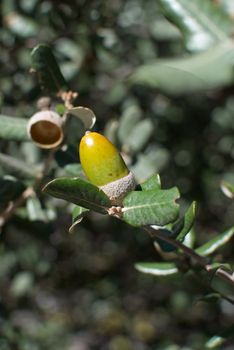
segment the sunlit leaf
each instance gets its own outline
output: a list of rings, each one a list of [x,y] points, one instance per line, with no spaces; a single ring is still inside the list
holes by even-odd
[[[153,225],[158,225],[162,226],[168,223],[172,222],[177,218],[179,209],[178,205],[175,200],[179,198],[179,193],[177,188],[174,188],[167,190],[135,191],[131,192],[124,198],[123,203],[124,206],[123,211],[123,220],[130,224],[134,226]]]
[[[230,17],[225,14],[220,7],[216,6],[212,1],[206,0],[186,1],[188,0],[159,0],[163,10],[167,17],[180,29],[184,36],[187,49],[191,51],[198,51],[205,50],[218,42],[224,42],[231,33],[233,29],[233,25]]]
[[[53,180],[46,185],[43,190],[52,196],[58,198],[68,201],[88,209],[94,210],[98,212],[103,214],[107,214],[107,209],[111,206],[109,198],[99,188],[84,180],[80,178],[58,178]]]
[[[223,233],[218,235],[203,245],[196,249],[196,252],[201,255],[205,256],[209,255],[213,253],[224,245],[233,237],[234,233],[234,228],[230,228],[232,229],[229,229]]]
[[[230,41],[226,41],[215,46],[204,52],[197,54],[188,56],[184,58],[160,59],[152,63],[141,66],[133,73],[129,80],[131,84],[136,84],[158,89],[170,94],[188,94],[192,92],[209,90],[214,89],[231,84],[233,81],[233,72],[234,44]]]
[[[140,262],[135,264],[135,268],[139,271],[147,274],[151,274],[157,276],[168,276],[176,274],[179,272],[177,267],[175,263],[161,262],[155,262],[157,263],[151,262]]]

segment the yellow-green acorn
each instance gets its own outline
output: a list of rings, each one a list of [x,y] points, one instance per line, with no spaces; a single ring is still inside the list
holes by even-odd
[[[123,198],[129,191],[133,190],[136,184],[132,173],[128,169],[125,163],[117,149],[107,138],[100,134],[95,132],[86,132],[85,136],[81,140],[79,149],[80,157],[80,161],[86,176],[90,182],[99,187],[104,191],[111,200],[113,205],[120,205]]]

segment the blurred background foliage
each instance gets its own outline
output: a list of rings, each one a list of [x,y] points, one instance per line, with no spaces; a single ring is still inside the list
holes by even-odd
[[[210,1],[194,1],[198,9],[192,14],[195,26],[181,25],[181,19],[165,1],[145,0],[88,1],[82,0],[70,1],[2,0],[2,25],[0,29],[0,59],[1,81],[0,103],[2,115],[28,119],[36,110],[36,101],[43,93],[34,74],[30,70],[31,64],[30,51],[40,42],[50,44],[71,89],[79,93],[77,104],[93,108],[98,119],[95,129],[105,133],[123,152],[126,160],[140,182],[155,172],[160,172],[164,187],[178,186],[185,204],[197,199],[199,208],[195,228],[200,244],[234,224],[234,202],[224,196],[219,183],[224,180],[234,183],[234,104],[232,74],[234,51],[229,40],[234,12],[233,2],[228,0]],[[208,339],[233,325],[234,308],[214,295],[206,299],[198,298],[206,289],[202,281],[191,280],[190,276],[167,280],[141,274],[134,269],[134,262],[160,260],[149,239],[143,232],[110,218],[91,213],[77,229],[75,234],[68,236],[72,206],[54,199],[46,199],[39,193],[38,197],[31,198],[2,229],[0,248],[0,350],[16,349],[25,350],[55,349],[82,350],[94,349],[123,350],[147,350],[152,349],[175,350],[203,349]],[[40,170],[48,151],[41,151],[29,142],[19,142],[14,134],[15,141],[1,140],[0,171],[1,178],[0,203],[2,211],[8,202],[17,198]],[[67,146],[56,153],[51,176],[78,175],[80,171],[76,148],[83,131],[74,121],[67,132]],[[209,15],[224,32],[213,35],[206,20],[207,27],[204,35],[204,23],[200,23],[201,12]],[[217,261],[233,262],[233,244],[229,243],[217,257]],[[182,19],[189,13],[188,1],[176,1],[182,8]],[[198,54],[195,59],[203,68],[204,56],[209,59],[203,70],[194,70],[194,53]],[[7,169],[6,155],[14,157],[16,161]],[[234,346],[229,342],[221,348],[231,350]],[[155,74],[155,59],[160,63]],[[167,18],[174,19],[175,27]],[[210,61],[210,56],[219,58]],[[186,67],[186,73],[180,68]]]

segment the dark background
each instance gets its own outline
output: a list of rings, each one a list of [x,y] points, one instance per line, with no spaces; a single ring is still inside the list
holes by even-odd
[[[138,168],[139,174],[150,173],[151,166],[161,174],[163,187],[179,186],[184,204],[189,204],[193,200],[198,201],[198,213],[195,225],[197,244],[202,243],[234,224],[233,202],[225,197],[220,188],[221,179],[233,180],[234,138],[234,107],[233,86],[202,93],[192,93],[181,96],[173,96],[144,87],[130,85],[127,78],[140,65],[162,57],[174,57],[186,54],[181,35],[165,18],[155,0],[113,1],[50,1],[26,0],[16,1],[2,0],[3,14],[2,25],[0,29],[1,113],[5,115],[28,118],[36,111],[36,101],[43,93],[34,74],[30,73],[30,53],[32,48],[40,42],[45,42],[51,45],[71,89],[80,93],[76,104],[91,107],[97,116],[95,130],[106,133],[122,150],[126,151],[125,143],[116,134],[121,118],[132,109],[151,122],[151,132],[148,140],[139,151],[129,152],[130,163],[133,169],[140,154],[149,154],[151,150],[157,150],[157,158],[149,158],[148,167]],[[85,350],[89,349],[130,350],[147,350],[152,349],[175,350],[202,350],[207,339],[233,324],[233,307],[225,301],[217,300],[213,303],[200,298],[210,291],[201,280],[191,280],[189,276],[165,280],[142,274],[133,268],[136,261],[161,261],[160,256],[156,253],[150,240],[143,231],[130,227],[114,219],[91,213],[77,229],[76,234],[68,235],[68,229],[71,223],[71,208],[64,202],[52,201],[50,223],[37,219],[30,220],[22,209],[2,229],[0,245],[0,350],[29,350],[52,349]],[[19,158],[30,157],[31,152],[41,160],[46,153],[35,150],[34,146],[0,141],[1,151]],[[230,263],[234,243],[229,243],[216,259]],[[74,129],[69,136],[74,144],[78,144],[81,131]],[[232,350],[231,345],[221,348]]]

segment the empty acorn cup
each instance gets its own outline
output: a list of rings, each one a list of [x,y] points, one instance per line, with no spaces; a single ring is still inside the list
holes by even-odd
[[[59,114],[51,110],[42,110],[42,111],[35,113],[29,120],[27,128],[28,134],[31,139],[35,144],[41,148],[47,149],[51,149],[57,147],[63,141],[64,135],[63,130],[65,118],[60,116]]]

